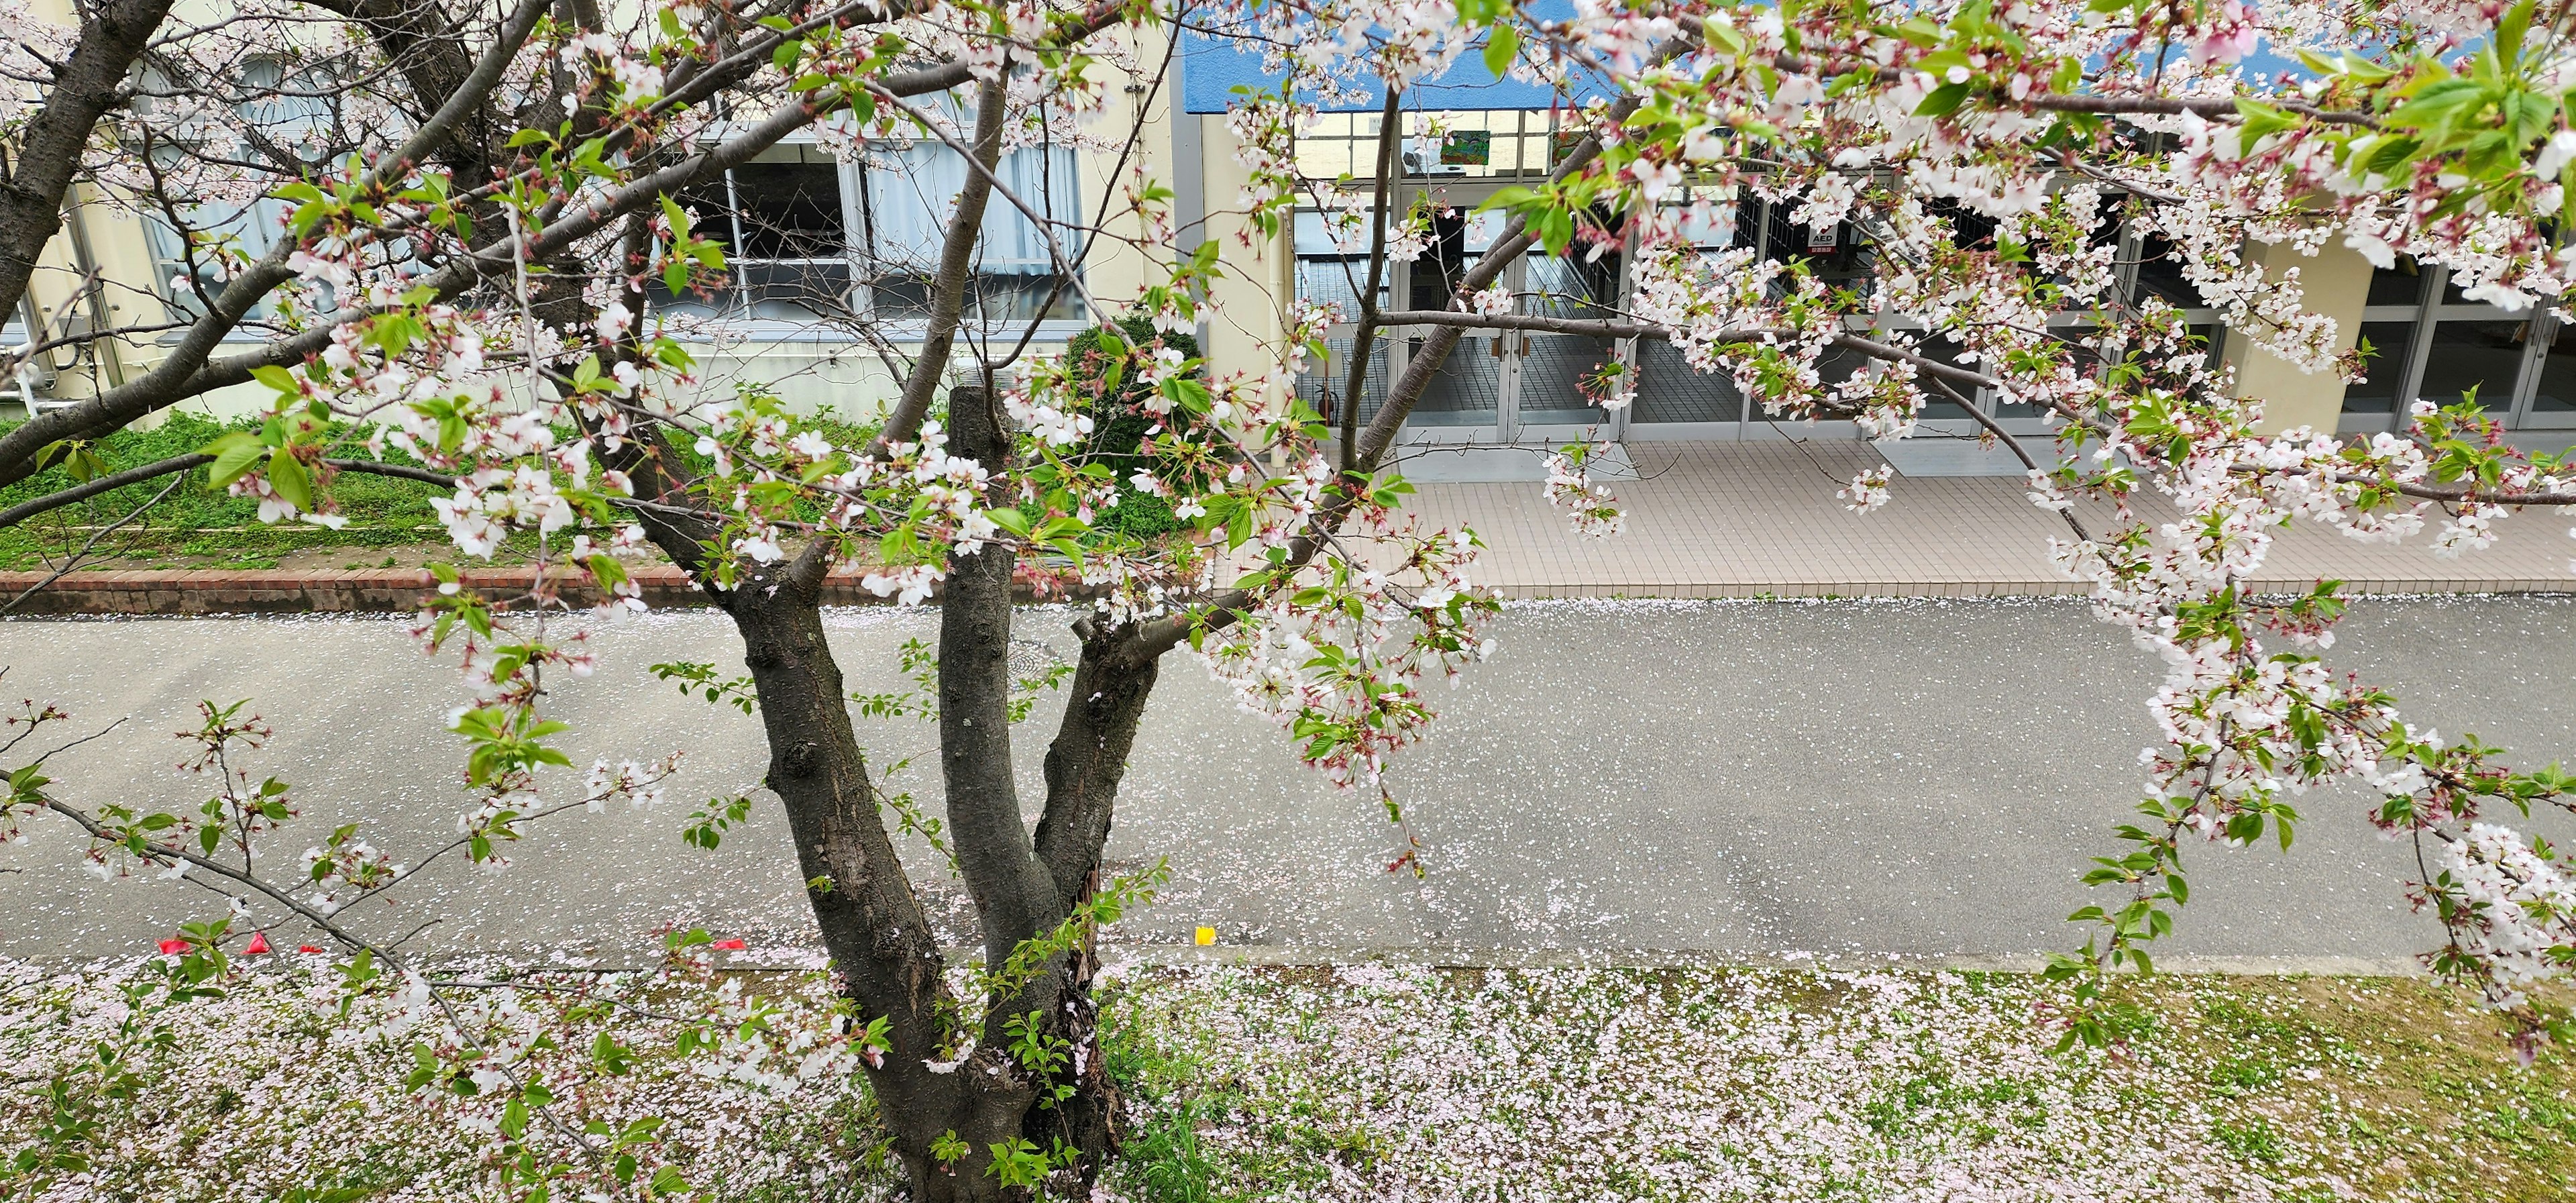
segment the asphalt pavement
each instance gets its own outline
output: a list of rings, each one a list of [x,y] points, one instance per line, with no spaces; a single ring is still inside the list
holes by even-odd
[[[1173,875],[1158,904],[1113,929],[1115,943],[1172,946],[1211,926],[1225,955],[1344,957],[1382,949],[1438,958],[2013,959],[2071,944],[2065,913],[2095,898],[2075,879],[2136,801],[2159,665],[2071,598],[1946,601],[1516,603],[1497,622],[1498,654],[1444,696],[1434,734],[1398,762],[1393,780],[1426,844],[1427,879],[1385,871],[1398,842],[1374,798],[1338,794],[1186,657],[1168,664],[1136,750],[1110,845],[1113,865],[1130,870],[1167,856]],[[8,688],[71,710],[77,735],[129,721],[49,762],[59,796],[84,803],[191,808],[208,787],[175,769],[196,701],[249,698],[277,735],[246,767],[290,782],[304,812],[261,851],[283,865],[344,821],[405,859],[449,837],[465,804],[459,743],[439,723],[466,696],[453,662],[424,657],[396,617],[0,621]],[[649,664],[684,659],[739,666],[739,645],[720,615],[672,612],[590,623],[602,666],[592,678],[556,682],[550,705],[576,761],[687,753],[663,808],[568,814],[537,827],[498,874],[441,861],[396,898],[351,912],[374,932],[421,932],[416,947],[632,959],[662,924],[696,925],[750,940],[752,957],[790,958],[813,945],[781,813],[766,795],[717,851],[687,847],[678,832],[699,799],[754,789],[766,755],[754,720],[653,679]],[[2193,899],[2169,951],[2221,963],[2385,967],[2433,945],[2439,933],[2402,895],[2412,853],[2365,823],[2366,794],[2345,790],[2298,799],[2307,819],[2293,850],[2192,848]],[[2419,725],[2478,734],[2536,765],[2576,750],[2576,601],[2521,597],[2368,599],[2355,604],[2332,660],[2394,690]],[[40,815],[1,857],[0,956],[80,959],[133,953],[222,902],[189,882],[96,879],[79,869],[82,842],[64,822]],[[898,646],[935,629],[936,613],[864,608],[830,616],[834,645],[854,690],[902,689]],[[930,727],[917,722],[868,722],[861,739],[934,814],[939,803]],[[1070,652],[1065,610],[1020,613],[1028,663]],[[1056,698],[1019,730],[1024,797],[1033,807]],[[916,841],[913,870],[941,914],[960,915],[961,893]],[[571,798],[579,777],[561,774],[549,796]]]

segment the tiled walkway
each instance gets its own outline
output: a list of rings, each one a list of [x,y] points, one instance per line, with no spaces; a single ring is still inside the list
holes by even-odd
[[[1612,484],[1628,521],[1624,534],[1598,539],[1575,533],[1535,483],[1421,483],[1417,505],[1427,519],[1471,524],[1488,546],[1478,581],[1507,597],[1944,596],[2083,592],[2048,565],[2046,540],[2069,533],[2060,518],[2029,503],[2017,479],[1993,477],[1896,478],[1890,504],[1867,516],[1846,511],[1835,492],[1856,473],[1883,461],[1867,444],[1840,441],[1803,443],[1636,443],[1628,449],[1642,478]],[[2532,511],[2500,522],[2496,546],[2450,559],[2429,551],[2429,533],[2400,544],[2365,544],[2305,523],[2277,544],[2257,583],[2294,590],[2325,576],[2343,580],[2351,592],[2576,592],[2571,515]]]

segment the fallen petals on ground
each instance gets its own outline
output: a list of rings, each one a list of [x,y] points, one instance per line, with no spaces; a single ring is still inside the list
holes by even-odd
[[[1100,1193],[1107,1200],[2033,1200],[2537,1200],[2565,1198],[2576,1162],[2576,1064],[2554,1047],[2529,1071],[2515,1067],[2502,1024],[2467,997],[2415,980],[2164,976],[2128,988],[2129,1046],[2115,1053],[2055,1053],[2057,989],[2024,974],[1700,968],[1171,967],[1113,966],[1105,986],[1109,1065],[1127,1088],[1129,1144]],[[266,967],[234,978],[224,996],[161,1011],[171,1034],[130,1099],[89,1098],[92,1169],[57,1184],[52,1199],[270,1200],[296,1188],[358,1187],[369,1200],[478,1199],[489,1191],[470,1109],[410,1094],[398,1031],[334,1032],[327,975]],[[635,1072],[578,1087],[601,1115],[666,1115],[670,1150],[705,1199],[899,1199],[863,1083],[843,1076],[783,1093],[750,1074],[723,1077],[654,1053],[648,1025]],[[31,1146],[56,1113],[45,1089],[71,1062],[50,1060],[120,1021],[129,968],[60,973],[19,965],[0,970],[0,1159]],[[501,1008],[543,1009],[554,998],[649,1000],[676,985],[649,976],[530,977]],[[735,988],[798,1006],[821,997],[812,973],[742,973]]]

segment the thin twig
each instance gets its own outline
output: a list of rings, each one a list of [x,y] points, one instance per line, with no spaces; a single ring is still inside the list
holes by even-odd
[[[1945,380],[1933,379],[1928,382],[1960,405],[1987,431],[2004,444],[2034,477],[2042,472],[2034,458],[2017,439],[1981,410],[1973,401],[1950,386]],[[2092,537],[2073,514],[2070,506],[2057,510],[2080,542],[2092,542]]]
[[[183,476],[174,479],[164,486],[159,493],[120,519],[99,530],[58,569],[20,594],[5,606],[0,606],[0,617],[12,612],[31,596],[54,583],[75,569],[95,546],[110,533],[137,519],[177,488],[185,480]]]

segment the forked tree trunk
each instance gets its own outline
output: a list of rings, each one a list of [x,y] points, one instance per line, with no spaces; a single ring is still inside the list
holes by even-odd
[[[827,642],[819,607],[819,576],[782,565],[753,571],[720,600],[743,638],[771,756],[765,784],[781,798],[838,988],[865,1018],[887,1017],[890,1049],[868,1075],[898,1155],[920,1201],[975,1203],[1019,1197],[989,1173],[995,1147],[1021,1138],[1041,1153],[1068,1146],[1077,1156],[1057,1184],[1080,1192],[1115,1155],[1118,1095],[1103,1063],[1091,986],[1097,963],[1088,942],[1003,998],[954,999],[945,991],[941,950],[896,851],[850,717],[847,689]],[[1049,931],[1096,889],[1114,798],[1158,666],[1135,652],[1132,631],[1079,626],[1085,641],[1063,723],[1046,760],[1047,806],[1034,836],[1021,817],[1012,770],[1008,721],[1011,553],[997,546],[979,555],[954,557],[941,615],[941,757],[953,844],[982,924],[988,965],[1002,963],[1022,942]],[[952,402],[953,447],[999,466],[1003,433],[979,390],[959,389]],[[1075,1052],[1049,1081],[1040,1081],[1009,1052],[1009,1021],[1033,1013]],[[960,1021],[976,1030],[977,1050],[950,1073],[933,1072]],[[933,1151],[950,1138],[967,1146],[963,1157],[942,1163]],[[672,529],[666,545],[703,535]]]
[[[867,1072],[896,1151],[921,1200],[999,1200],[1008,1197],[988,1173],[992,1145],[1020,1136],[1035,1092],[999,1047],[987,1043],[950,1073],[933,1072],[947,1034],[943,957],[896,853],[849,716],[847,694],[811,592],[784,585],[773,595],[755,578],[727,606],[744,640],[746,657],[759,691],[759,711],[771,751],[766,783],[784,804],[809,899],[831,961],[835,985],[864,1019],[887,1018],[889,1047],[880,1066]],[[952,1135],[970,1150],[952,1165],[938,1162],[933,1148]]]

